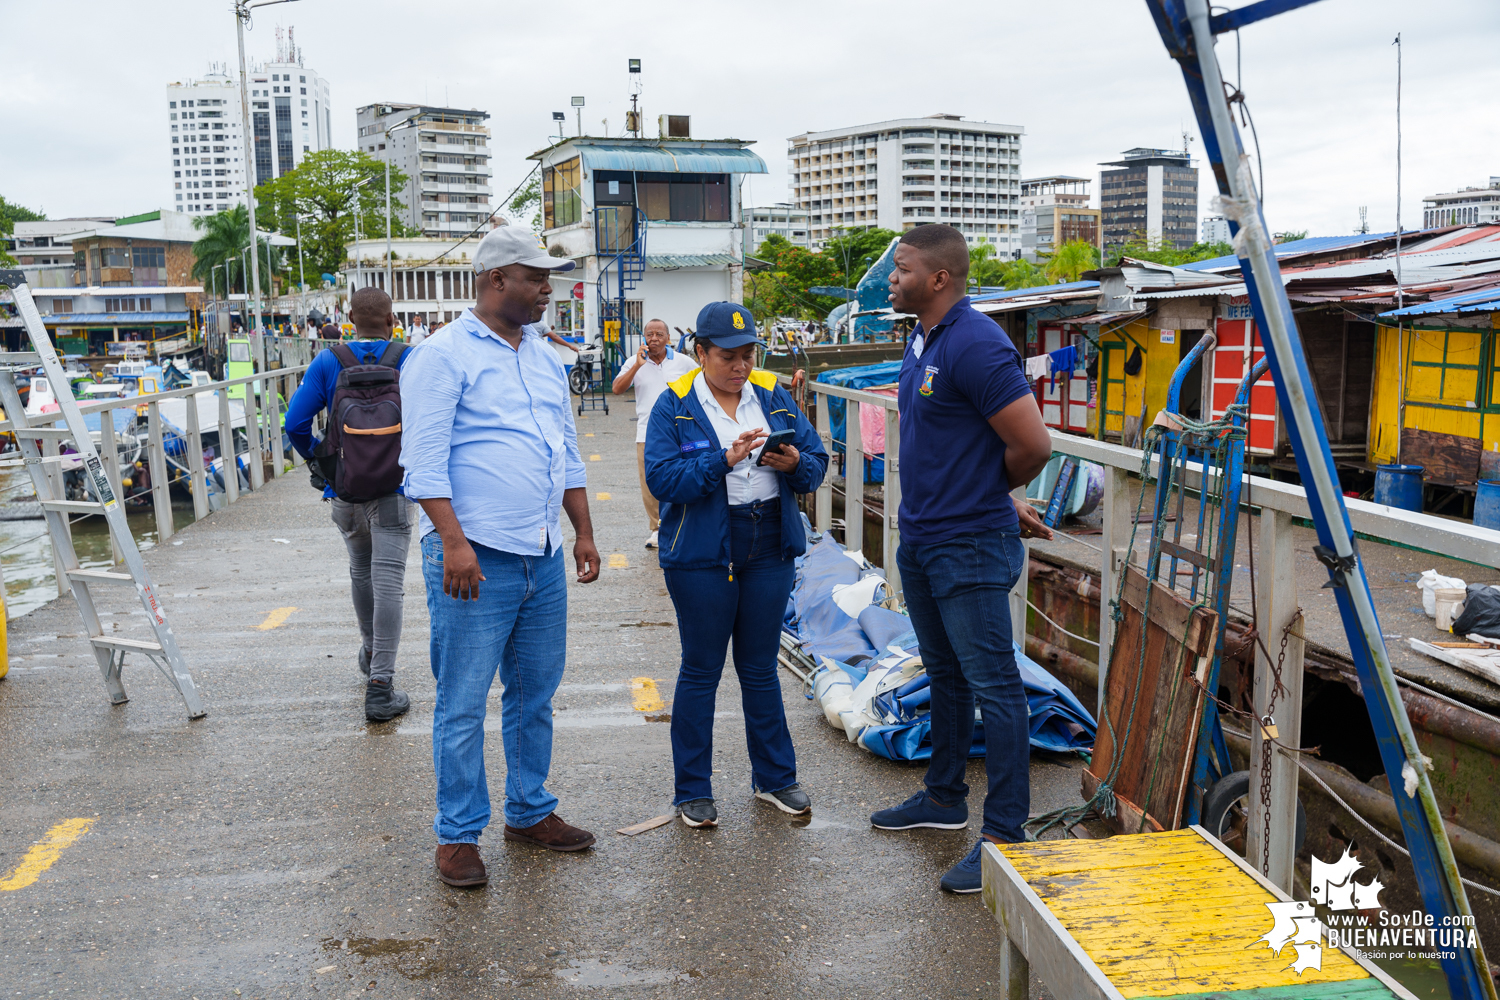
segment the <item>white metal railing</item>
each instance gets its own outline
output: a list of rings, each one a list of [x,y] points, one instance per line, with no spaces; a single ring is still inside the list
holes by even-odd
[[[101,414],[99,450],[115,494],[128,500],[151,492],[159,545],[175,533],[169,489],[174,482],[186,480],[193,499],[195,521],[211,513],[197,397],[205,393],[217,394],[217,429],[224,462],[224,500],[227,505],[239,500],[238,458],[245,458],[251,491],[262,488],[268,464],[273,479],[287,471],[287,457],[282,441],[282,397],[290,401],[308,364],[277,367],[255,375],[129,397],[78,403],[82,414]],[[115,426],[110,410],[147,407],[147,441],[145,448],[150,487],[128,493],[122,488]],[[160,402],[180,398],[187,400],[184,433],[186,473],[169,474]],[[235,444],[229,388],[243,385],[245,450],[241,452]],[[268,353],[277,356],[296,342],[295,338],[257,338],[257,354]],[[13,430],[12,423],[0,420],[0,434]],[[43,449],[55,450],[59,442],[47,439]],[[294,450],[290,458],[293,467],[302,462]],[[34,426],[51,414],[29,420]],[[301,341],[309,346],[320,342]]]

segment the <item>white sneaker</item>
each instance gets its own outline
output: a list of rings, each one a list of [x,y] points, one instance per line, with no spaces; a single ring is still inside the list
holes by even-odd
[[[645,544],[646,549],[656,549],[658,546],[658,531],[652,531]]]

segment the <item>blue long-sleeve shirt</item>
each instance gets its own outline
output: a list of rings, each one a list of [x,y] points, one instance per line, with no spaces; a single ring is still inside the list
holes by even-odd
[[[332,350],[324,348],[313,360],[288,405],[284,425],[289,439],[295,449],[306,459],[311,459],[320,441],[312,435],[312,423],[317,414],[328,406],[336,389],[337,378],[342,366]],[[389,340],[355,340],[346,343],[357,360],[364,364],[376,364],[389,343]],[[325,486],[324,499],[330,499],[336,496],[331,486]],[[411,354],[410,350],[403,353],[400,365],[403,369]]]
[[[466,539],[491,548],[520,555],[539,555],[562,544],[560,518],[564,489],[586,487],[586,470],[579,451],[566,370],[548,341],[528,328],[517,350],[468,311],[414,348],[402,370],[402,443],[403,491],[410,500],[449,498]],[[434,529],[424,511],[420,528],[422,536]]]

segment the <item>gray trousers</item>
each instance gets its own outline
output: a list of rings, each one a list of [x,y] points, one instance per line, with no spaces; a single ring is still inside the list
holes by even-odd
[[[344,537],[349,555],[352,599],[362,638],[359,666],[368,666],[370,679],[390,682],[394,673],[396,656],[402,630],[404,577],[414,519],[413,504],[403,496],[396,494],[363,503],[352,503],[332,498],[332,519]]]

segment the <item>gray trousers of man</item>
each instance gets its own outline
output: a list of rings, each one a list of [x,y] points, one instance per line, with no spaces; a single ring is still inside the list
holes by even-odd
[[[332,518],[344,538],[349,556],[352,599],[362,638],[359,666],[367,669],[371,680],[391,682],[395,669],[396,655],[401,636],[404,601],[404,578],[414,520],[414,504],[399,494],[357,504],[332,498]]]

